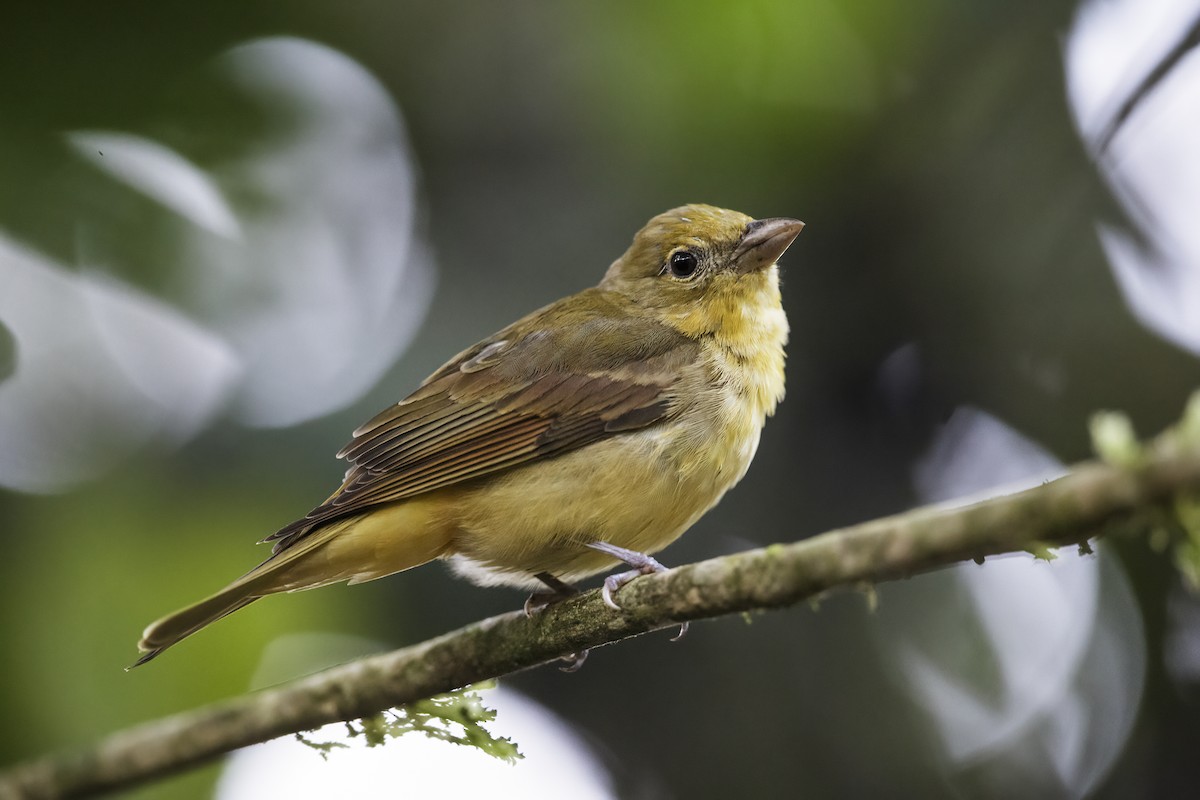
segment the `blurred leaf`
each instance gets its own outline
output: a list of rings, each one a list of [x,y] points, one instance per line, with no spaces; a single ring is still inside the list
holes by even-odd
[[[1191,592],[1200,592],[1200,496],[1193,494],[1185,494],[1176,498],[1174,506],[1176,518],[1183,530],[1183,536],[1176,545],[1173,554],[1173,561]]]
[[[1133,468],[1139,463],[1143,456],[1141,446],[1137,439],[1131,420],[1124,413],[1107,411],[1094,414],[1089,423],[1089,428],[1092,438],[1093,448],[1099,457],[1110,464],[1120,467]]]

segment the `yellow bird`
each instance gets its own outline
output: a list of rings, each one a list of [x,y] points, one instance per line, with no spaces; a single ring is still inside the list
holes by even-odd
[[[650,555],[669,545],[743,477],[755,453],[763,424],[784,395],[784,349],[789,329],[781,303],[776,262],[804,226],[788,218],[755,220],[735,211],[689,204],[656,216],[636,234],[629,249],[610,266],[600,284],[542,308],[458,354],[424,381],[415,392],[362,425],[339,454],[351,465],[339,490],[306,516],[266,538],[275,543],[270,558],[219,592],[148,626],[139,644],[142,664],[203,627],[269,594],[373,580],[440,558],[476,584],[540,588],[526,608],[573,593],[570,583],[624,563],[633,568],[605,580],[604,599],[640,574],[664,569]]]

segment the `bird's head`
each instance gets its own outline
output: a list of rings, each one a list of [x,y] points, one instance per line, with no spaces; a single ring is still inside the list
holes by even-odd
[[[735,323],[764,303],[779,306],[776,262],[804,227],[802,221],[786,218],[755,219],[738,212],[701,204],[688,204],[653,217],[635,236],[631,246],[609,269],[599,287],[620,293],[637,305],[662,313],[665,319],[691,336],[714,332]]]

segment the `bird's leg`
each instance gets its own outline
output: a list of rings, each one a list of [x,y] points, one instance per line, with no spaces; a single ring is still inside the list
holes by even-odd
[[[616,610],[621,610],[613,599],[613,593],[636,578],[648,574],[667,571],[667,568],[651,556],[604,542],[595,541],[588,544],[589,547],[612,556],[633,568],[627,571],[610,575],[605,579],[602,590],[602,597],[606,605]],[[689,622],[681,622],[679,633],[671,639],[676,642],[688,632]]]
[[[610,575],[605,579],[602,591],[602,597],[606,605],[615,610],[621,610],[613,599],[613,593],[636,578],[648,574],[665,571],[668,569],[651,556],[604,542],[589,542],[589,547],[612,556],[633,568],[628,571]]]
[[[529,618],[553,605],[579,593],[579,589],[547,572],[540,572],[533,576],[552,590],[547,592],[532,592],[525,602],[524,609],[525,614]],[[561,660],[570,662],[565,666],[559,668],[565,672],[574,672],[581,668],[590,651],[586,649],[581,651],[564,656]]]
[[[564,600],[579,593],[579,589],[559,579],[547,572],[539,572],[534,577],[552,590],[547,592],[532,592],[524,603],[524,610],[527,617],[531,617],[548,607]]]

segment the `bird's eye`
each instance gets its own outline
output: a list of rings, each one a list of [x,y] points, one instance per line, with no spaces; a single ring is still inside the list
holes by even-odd
[[[672,254],[669,260],[669,269],[671,274],[676,277],[686,278],[692,276],[696,271],[699,265],[697,256],[691,252],[686,250],[682,250]]]

